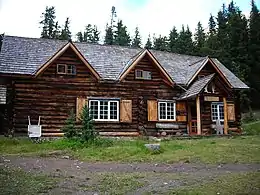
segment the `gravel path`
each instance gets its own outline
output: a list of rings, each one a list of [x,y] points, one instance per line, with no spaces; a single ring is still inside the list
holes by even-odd
[[[77,187],[87,182],[90,185],[86,178],[93,176],[93,174],[102,173],[114,173],[118,174],[123,173],[131,173],[158,174],[155,176],[149,177],[148,185],[138,189],[134,194],[142,194],[143,192],[152,191],[159,188],[162,189],[184,185],[184,183],[200,182],[221,175],[231,173],[239,173],[255,171],[260,171],[260,164],[225,164],[213,165],[180,163],[172,164],[161,164],[139,163],[111,163],[113,162],[105,163],[95,163],[81,162],[83,161],[69,159],[69,156],[65,156],[58,158],[43,158],[29,157],[7,156],[0,156],[0,166],[17,167],[21,168],[26,171],[36,173],[42,173],[57,177],[64,178],[57,188],[52,190],[52,194],[94,194],[92,193],[87,193],[82,191]],[[183,174],[187,175],[189,179],[182,182],[175,180],[169,179],[165,176],[173,174]]]

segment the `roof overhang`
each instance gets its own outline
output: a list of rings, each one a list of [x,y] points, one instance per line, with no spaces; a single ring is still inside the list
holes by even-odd
[[[174,85],[174,82],[170,76],[167,72],[161,65],[152,53],[147,49],[144,50],[144,51],[140,53],[138,57],[129,65],[127,69],[126,69],[121,73],[119,77],[119,81],[122,81],[127,75],[135,66],[145,55],[148,55],[149,57],[152,61],[158,68],[160,71],[167,79],[171,85]]]
[[[233,87],[230,82],[229,82],[225,76],[222,72],[217,66],[210,58],[210,57],[207,56],[206,59],[205,59],[200,67],[189,80],[187,84],[188,87],[200,72],[206,65],[208,63],[210,63],[220,76],[226,83],[230,88],[234,88]]]
[[[41,65],[41,67],[34,73],[35,77],[37,77],[46,70],[47,66],[48,67],[57,59],[68,49],[71,48],[79,58],[87,67],[95,77],[96,77],[99,81],[101,77],[100,76],[96,71],[88,62],[77,48],[72,42],[69,42],[66,44],[55,53],[45,64]]]

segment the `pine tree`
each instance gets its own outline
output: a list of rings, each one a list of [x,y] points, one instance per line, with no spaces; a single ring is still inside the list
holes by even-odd
[[[175,52],[179,51],[177,49],[177,43],[178,33],[176,27],[174,26],[172,30],[170,32],[169,36],[169,40],[168,47],[169,51],[177,53]]]
[[[83,42],[84,38],[83,40],[83,36],[82,32],[78,32],[76,35],[78,43],[79,42]]]
[[[76,118],[73,110],[71,110],[69,116],[65,122],[65,124],[63,128],[62,129],[63,133],[64,131],[64,136],[68,138],[73,138],[77,136],[76,122]]]
[[[205,52],[212,57],[216,57],[215,51],[217,48],[217,34],[216,23],[214,18],[211,14],[209,20],[208,26],[209,24],[209,30],[207,34],[206,39],[205,45],[206,47],[204,49]],[[205,50],[206,49],[208,50]]]
[[[93,39],[93,29],[91,24],[89,24],[85,27],[85,31],[83,33],[83,42],[91,43]]]
[[[140,48],[141,46],[141,38],[140,33],[138,27],[136,27],[135,32],[134,38],[133,38],[131,46],[133,47]]]
[[[129,46],[131,42],[130,36],[127,31],[127,27],[124,25],[123,24],[122,20],[119,20],[117,24],[114,36],[114,44],[122,46]]]
[[[114,43],[114,39],[113,30],[111,26],[106,25],[105,36],[104,44],[109,45],[113,45]]]
[[[183,24],[182,26],[182,30],[180,32],[176,42],[177,53],[184,54],[193,54],[194,50],[194,46],[192,38],[192,32],[190,31],[188,25],[186,31]]]
[[[98,43],[99,41],[99,36],[100,32],[98,30],[96,25],[94,25],[92,29],[92,36],[91,43]]]
[[[149,33],[147,40],[146,45],[145,43],[145,48],[150,49],[152,49],[152,44],[150,35]]]
[[[53,39],[59,39],[60,35],[60,25],[59,27],[58,21],[57,21],[54,28],[53,35]]]
[[[258,102],[260,95],[260,76],[259,78],[260,72],[260,15],[259,10],[256,5],[254,0],[252,0],[251,3],[251,8],[249,24],[249,53],[250,51],[249,59],[249,63],[251,70],[249,79],[251,88],[252,106],[259,109],[260,107],[259,103]]]
[[[202,49],[203,49],[205,45],[206,37],[204,30],[201,23],[199,22],[198,22],[195,34],[195,45],[196,49],[195,47],[197,53],[202,53]]]
[[[61,33],[59,39],[64,40],[70,40],[71,38],[71,33],[69,28],[69,24],[70,24],[69,18],[66,18],[66,19],[63,29],[62,28]]]
[[[81,117],[82,127],[80,131],[81,135],[82,142],[83,141],[92,142],[96,139],[97,135],[97,132],[95,132],[94,125],[93,121],[90,115],[89,110],[87,106],[88,105],[84,106],[82,112]]]
[[[56,18],[55,13],[55,7],[52,6],[50,7],[47,6],[44,13],[42,13],[42,16],[43,20],[39,22],[42,27],[41,38],[45,38],[52,39],[56,36],[54,36],[55,24],[56,24],[55,19]]]
[[[167,37],[159,35],[159,37],[154,37],[153,45],[153,49],[163,51],[167,51],[168,47],[166,46],[168,45],[167,40],[168,42]]]

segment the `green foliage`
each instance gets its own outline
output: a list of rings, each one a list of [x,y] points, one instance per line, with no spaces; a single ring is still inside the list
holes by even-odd
[[[202,52],[202,50],[205,45],[206,37],[202,24],[199,22],[198,22],[195,34],[195,47],[196,53],[201,54]]]
[[[107,25],[106,28],[105,33],[105,37],[104,44],[109,45],[113,45],[114,43],[114,39],[113,28],[112,27]]]
[[[130,36],[127,31],[127,27],[123,24],[122,20],[119,20],[117,24],[116,29],[114,33],[114,44],[116,45],[125,46],[129,46],[131,42]]]
[[[41,38],[45,38],[52,39],[56,38],[56,34],[58,30],[58,24],[55,20],[56,16],[55,15],[55,7],[52,6],[50,7],[47,6],[44,13],[43,12],[41,17],[44,19],[41,22],[40,20],[40,24],[42,27]]]
[[[77,38],[78,41],[81,42],[94,43],[98,43],[99,41],[99,34],[100,34],[98,30],[96,25],[94,25],[88,24],[86,27],[84,32],[79,32],[76,34]]]
[[[154,38],[153,43],[153,49],[163,51],[167,51],[168,47],[168,45],[167,41],[168,41],[167,37],[159,35],[159,37],[154,37],[153,40]]]
[[[81,120],[82,126],[80,130],[80,136],[82,141],[90,142],[94,142],[98,134],[97,133],[94,128],[94,124],[91,116],[90,115],[89,110],[87,106],[88,105],[85,105],[82,111],[81,116]]]
[[[71,38],[71,33],[69,28],[69,24],[70,24],[69,18],[66,18],[66,19],[63,29],[61,31],[61,35],[60,33],[59,39],[64,40],[70,40]]]
[[[135,32],[134,38],[133,38],[132,42],[131,47],[140,48],[141,46],[141,38],[140,33],[138,27],[136,27]]]
[[[152,49],[152,44],[150,35],[149,33],[147,41],[145,45],[145,48],[150,49]]]
[[[177,49],[177,45],[178,33],[176,28],[175,25],[171,31],[170,30],[169,39],[169,44],[168,42],[169,51],[177,53],[175,52],[179,51]]]
[[[64,136],[68,138],[74,138],[78,136],[78,134],[75,123],[76,123],[76,118],[73,110],[71,110],[68,118],[65,122],[65,124],[63,128],[62,129],[63,133],[64,131]]]
[[[188,26],[187,27],[186,31],[183,24],[182,26],[182,30],[181,30],[177,39],[176,44],[177,52],[181,54],[193,54],[194,50],[194,46],[192,38],[192,34]]]

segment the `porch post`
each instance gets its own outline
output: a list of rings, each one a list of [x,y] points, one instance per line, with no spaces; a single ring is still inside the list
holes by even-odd
[[[224,134],[226,134],[227,136],[228,132],[228,118],[227,113],[228,115],[227,111],[228,113],[227,108],[227,104],[226,97],[223,97],[224,111]]]
[[[200,105],[200,99],[199,94],[196,98],[196,103],[197,117],[197,134],[200,135],[201,135],[201,120]]]

